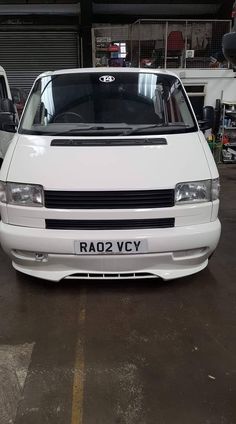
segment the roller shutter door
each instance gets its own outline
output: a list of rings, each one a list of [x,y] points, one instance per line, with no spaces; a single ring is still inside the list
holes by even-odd
[[[28,92],[31,87],[34,80],[40,73],[50,70],[74,68],[78,67],[78,34],[75,32],[0,32],[0,65],[6,70],[10,85],[10,87],[16,87],[24,89]]]

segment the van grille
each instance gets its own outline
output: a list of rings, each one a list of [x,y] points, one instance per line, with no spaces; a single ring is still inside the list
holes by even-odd
[[[128,220],[71,220],[49,219],[45,220],[47,230],[48,229],[75,230],[113,230],[130,229],[163,228],[169,228],[174,227],[175,223],[175,218],[161,218],[159,219],[150,219]]]
[[[104,192],[96,191],[45,191],[45,208],[62,209],[133,209],[142,208],[146,209],[151,208],[161,208],[174,206],[174,189],[167,189],[165,190],[153,190],[131,191],[102,191]]]

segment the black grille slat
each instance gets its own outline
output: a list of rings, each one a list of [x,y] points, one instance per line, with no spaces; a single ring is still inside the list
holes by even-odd
[[[166,228],[170,228],[175,226],[175,218],[160,218],[158,219],[120,220],[71,220],[49,219],[45,219],[46,228],[49,229],[74,230],[102,230],[129,229]]]
[[[170,207],[174,206],[174,190],[170,189],[165,190],[153,190],[131,191],[116,191],[106,192],[92,191],[88,192],[82,191],[45,191],[45,208],[64,209],[112,209],[145,208],[155,208]]]
[[[78,196],[81,198],[78,200],[85,200],[87,201],[92,200],[90,201],[99,200],[108,200],[106,201],[115,200],[119,200],[132,197],[137,200],[142,199],[153,199],[158,200],[158,195],[142,195],[138,194],[135,196],[130,195],[126,195],[122,196],[123,195],[112,196],[114,195],[107,196],[103,196],[89,195],[85,196],[79,193],[75,195],[64,195],[64,192],[62,195],[58,195],[54,196],[49,194],[48,197],[50,197],[53,199],[61,199],[61,196],[65,196],[66,201],[67,200],[77,200]],[[164,198],[169,198],[169,194],[162,194],[160,200]]]

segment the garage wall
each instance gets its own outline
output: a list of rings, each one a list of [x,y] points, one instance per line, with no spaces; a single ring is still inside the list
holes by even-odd
[[[78,67],[78,59],[79,55],[78,48],[78,34],[75,32],[30,32],[0,32],[0,65],[6,70],[10,85],[12,87],[22,88],[28,92],[29,91],[36,76],[45,71]]]
[[[170,69],[180,77],[184,85],[188,85],[205,86],[204,92],[204,96],[205,100],[203,104],[215,107],[216,99],[220,99],[223,101],[232,102],[232,103],[236,102],[236,80],[234,72],[232,69],[217,69],[207,70],[188,69],[184,70],[176,69]]]

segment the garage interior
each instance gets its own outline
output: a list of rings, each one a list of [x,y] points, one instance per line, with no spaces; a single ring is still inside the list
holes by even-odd
[[[167,282],[161,280],[81,281],[62,281],[56,284],[18,273],[11,267],[11,261],[0,247],[0,424],[209,424],[235,424],[236,370],[236,266],[233,252],[236,239],[236,154],[224,146],[225,152],[220,157],[217,143],[209,136],[208,141],[218,167],[221,182],[220,217],[222,228],[220,243],[207,268],[195,275]],[[232,29],[233,0],[166,1],[148,0],[144,3],[140,0],[130,0],[126,3],[119,0],[43,1],[0,1],[0,65],[5,69],[12,92],[18,89],[27,96],[34,80],[40,73],[49,70],[99,66],[100,55],[96,51],[102,43],[126,43],[131,48],[133,39],[133,58],[137,67],[146,65],[145,60],[150,60],[154,44],[145,38],[152,24],[153,33],[162,24],[165,32],[167,25],[185,25],[194,21],[218,30],[217,40]],[[185,75],[185,86],[196,113],[202,108],[206,95],[201,81],[195,82]],[[169,55],[164,43],[161,68],[187,70],[187,55],[184,65]],[[203,54],[195,57],[194,71],[201,67],[209,69],[211,61],[207,59],[202,66]],[[145,28],[136,32],[141,38],[128,37],[139,24]],[[236,93],[231,90],[230,107],[236,105]],[[231,135],[224,133],[221,137],[221,146],[226,136],[229,144]],[[222,95],[223,114],[228,100]],[[191,45],[187,46],[185,37],[185,50],[192,51]],[[226,63],[227,70],[232,71],[232,67]]]

